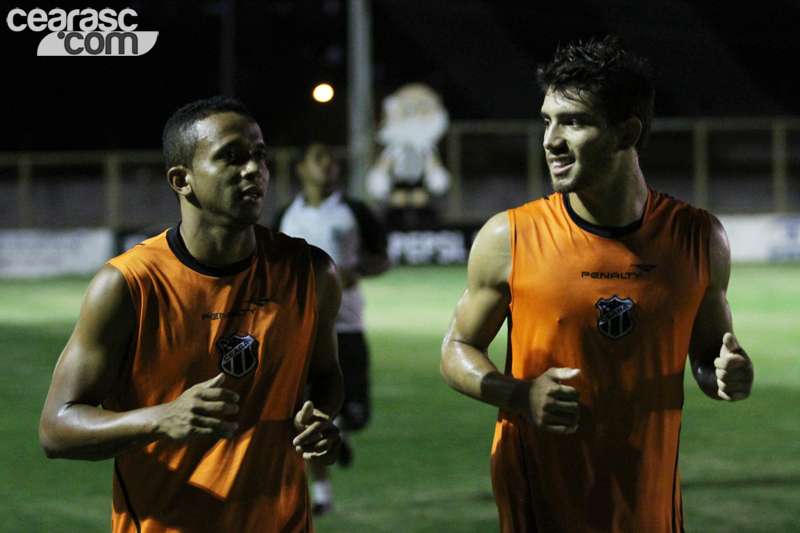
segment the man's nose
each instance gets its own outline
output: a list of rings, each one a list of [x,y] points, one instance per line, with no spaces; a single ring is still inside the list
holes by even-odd
[[[547,126],[544,133],[543,143],[543,147],[548,151],[552,151],[556,148],[563,144],[564,141],[562,136],[560,128],[556,125],[550,124],[552,125]]]
[[[245,176],[246,175],[260,174],[262,171],[262,165],[260,161],[255,157],[250,157],[244,169]],[[264,172],[268,178],[268,171],[265,166],[263,166]]]

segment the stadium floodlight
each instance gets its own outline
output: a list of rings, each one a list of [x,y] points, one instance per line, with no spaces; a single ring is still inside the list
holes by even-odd
[[[323,83],[315,87],[312,94],[314,99],[318,102],[325,103],[329,101],[333,98],[334,92],[333,88],[328,84]]]

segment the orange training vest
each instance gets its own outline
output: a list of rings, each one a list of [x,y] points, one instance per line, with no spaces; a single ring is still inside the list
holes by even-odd
[[[307,243],[255,226],[257,246],[252,258],[226,268],[213,268],[200,264],[190,256],[175,227],[108,262],[125,274],[139,321],[128,357],[113,393],[102,404],[107,410],[124,411],[162,404],[178,397],[183,391],[224,371],[227,378],[222,386],[240,394],[239,411],[233,418],[239,427],[233,439],[176,441],[166,438],[116,457],[113,493],[112,532],[305,532],[312,531],[304,461],[291,444],[296,432],[292,421],[301,404],[317,323],[314,277]]]
[[[552,367],[580,368],[580,376],[566,383],[580,391],[580,420],[576,434],[559,435],[542,431],[515,414],[500,411],[492,454],[492,477],[503,532],[674,532],[683,530],[678,454],[684,371],[694,319],[709,282],[709,214],[650,189],[642,220],[625,228],[602,228],[583,221],[572,210],[566,197],[558,193],[509,211],[512,253],[511,296],[506,373],[522,379],[536,378]]]

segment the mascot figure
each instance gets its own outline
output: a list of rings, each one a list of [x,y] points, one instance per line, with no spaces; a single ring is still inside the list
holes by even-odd
[[[448,191],[451,177],[444,167],[438,154],[437,145],[447,129],[449,117],[438,94],[426,85],[416,83],[403,86],[385,99],[382,106],[383,116],[377,139],[384,148],[365,178],[366,189],[372,198],[388,207],[387,224],[398,229],[421,229],[426,226],[433,226],[437,223],[435,210],[431,205],[431,197],[441,196]]]

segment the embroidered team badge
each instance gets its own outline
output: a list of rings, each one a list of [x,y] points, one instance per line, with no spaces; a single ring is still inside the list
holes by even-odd
[[[599,299],[595,306],[601,311],[597,323],[598,330],[611,339],[617,339],[625,335],[631,331],[634,325],[631,312],[635,304],[630,298],[620,299],[616,295],[609,299]]]
[[[243,336],[235,335],[219,339],[216,344],[217,348],[221,351],[220,362],[220,367],[224,373],[234,377],[239,378],[247,374],[256,368],[258,364],[258,352],[259,342],[248,334]]]

